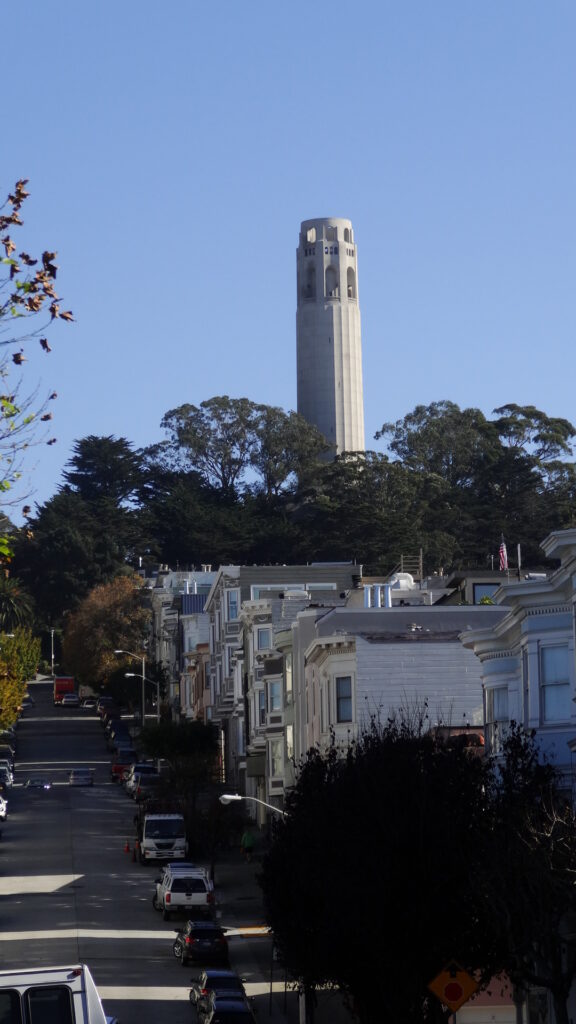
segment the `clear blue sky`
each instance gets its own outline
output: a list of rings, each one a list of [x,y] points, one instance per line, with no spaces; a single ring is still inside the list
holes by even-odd
[[[49,357],[35,343],[27,349],[26,384],[58,391],[53,428],[59,444],[31,451],[27,462],[38,503],[55,494],[74,441],[90,434],[124,436],[138,448],[162,439],[160,420],[168,409],[225,394],[292,409],[296,408],[295,257],[300,221],[311,217],[338,216],[352,219],[358,248],[359,294],[362,319],[367,447],[383,448],[371,438],[384,421],[399,419],[419,404],[445,399],[490,412],[506,402],[531,403],[548,413],[574,420],[576,192],[576,6],[572,0],[406,0],[293,0],[289,3],[119,0],[32,2],[24,11],[3,16],[12,41],[3,50],[2,193],[20,176],[31,180],[18,242],[30,252],[47,247],[58,250],[59,289],[78,322],[52,331]]]

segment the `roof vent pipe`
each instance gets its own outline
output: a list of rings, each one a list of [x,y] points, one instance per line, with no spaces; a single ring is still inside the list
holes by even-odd
[[[371,586],[364,586],[364,608],[367,609],[371,607]]]
[[[379,584],[375,584],[373,590],[374,588],[374,607],[381,608],[381,587]]]
[[[392,590],[391,585],[385,583],[384,588],[384,607],[388,608],[392,608]]]

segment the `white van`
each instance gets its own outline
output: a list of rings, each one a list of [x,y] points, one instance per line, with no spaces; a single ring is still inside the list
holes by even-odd
[[[26,968],[0,971],[0,1020],[16,1024],[85,1024],[106,1024],[107,1020],[96,986],[87,965],[78,964],[67,967]]]

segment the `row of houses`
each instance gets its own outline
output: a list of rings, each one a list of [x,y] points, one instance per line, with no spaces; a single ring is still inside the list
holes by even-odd
[[[419,580],[402,571],[386,579],[365,578],[361,564],[325,563],[295,566],[203,566],[199,573],[160,572],[152,591],[154,656],[168,668],[173,716],[211,721],[220,731],[222,755],[222,780],[228,788],[281,808],[286,790],[293,784],[295,767],[311,746],[352,740],[373,721],[402,715],[427,728],[439,727],[475,735],[496,751],[512,719],[537,731],[547,752],[571,780],[576,737],[575,668],[576,529],[553,532],[542,544],[545,557],[559,566],[549,573],[525,574],[521,579],[499,572],[435,576]],[[266,809],[253,803],[261,822]]]

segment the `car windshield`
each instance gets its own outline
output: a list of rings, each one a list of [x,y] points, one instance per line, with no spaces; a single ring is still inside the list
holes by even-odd
[[[145,823],[144,834],[147,838],[185,838],[185,832],[184,823],[180,820],[175,820],[167,819],[165,820],[158,820],[148,821]]]

